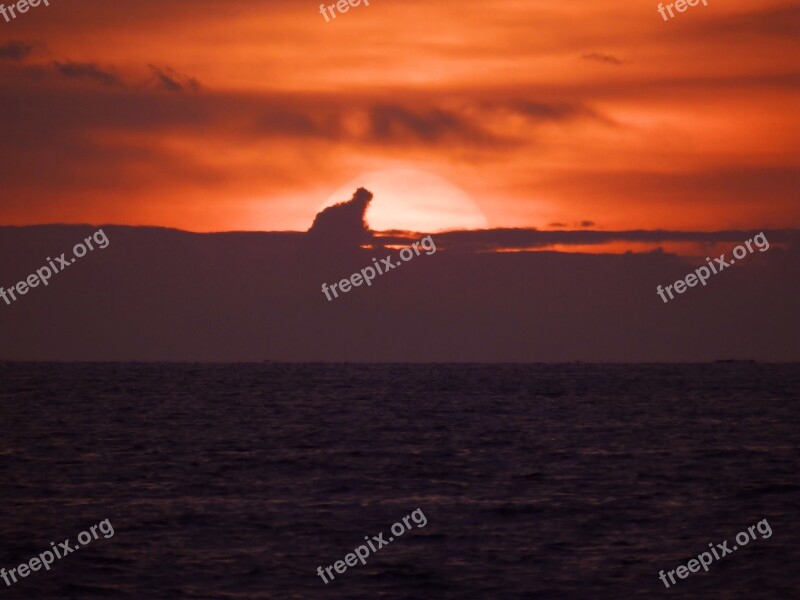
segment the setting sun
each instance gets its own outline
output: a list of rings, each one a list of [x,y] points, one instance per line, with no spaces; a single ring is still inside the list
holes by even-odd
[[[415,169],[391,169],[366,173],[348,182],[330,196],[323,207],[329,206],[348,199],[356,188],[363,187],[375,194],[366,215],[367,222],[374,231],[400,230],[426,232],[460,229],[483,229],[488,227],[487,219],[478,206],[468,194],[438,175]]]

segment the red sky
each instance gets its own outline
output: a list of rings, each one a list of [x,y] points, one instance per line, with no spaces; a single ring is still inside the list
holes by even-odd
[[[653,1],[537,0],[452,1],[372,0],[326,24],[316,3],[263,0],[128,0],[53,0],[0,27],[0,224],[103,223],[168,226],[196,231],[307,229],[321,203],[344,184],[366,172],[402,168],[435,173],[470,195],[491,227],[540,227],[591,221],[596,228],[709,230],[800,227],[798,200],[798,39],[800,4],[781,0],[711,0],[663,22]]]

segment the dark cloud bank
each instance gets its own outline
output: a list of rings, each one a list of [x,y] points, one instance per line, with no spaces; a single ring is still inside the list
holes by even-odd
[[[656,285],[672,283],[699,265],[663,252],[617,255],[592,255],[549,252],[486,252],[498,248],[535,247],[553,243],[591,244],[612,240],[741,242],[753,232],[700,233],[645,231],[628,232],[497,230],[433,234],[438,252],[421,256],[328,303],[320,284],[337,282],[393,251],[379,246],[421,237],[396,232],[363,249],[370,237],[359,221],[370,199],[364,189],[353,198],[359,209],[340,208],[321,213],[308,233],[232,233],[198,234],[159,228],[104,226],[110,246],[93,252],[10,306],[0,303],[1,360],[280,361],[703,361],[721,359],[800,360],[800,320],[797,316],[800,231],[767,231],[771,249],[757,253],[665,305],[656,294]],[[7,288],[45,264],[45,258],[58,256],[97,229],[90,226],[0,227],[0,254],[16,259],[0,264],[0,284]]]

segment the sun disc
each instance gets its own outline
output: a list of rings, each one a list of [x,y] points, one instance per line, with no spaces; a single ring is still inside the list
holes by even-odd
[[[371,229],[379,232],[393,229],[422,232],[432,232],[457,229],[481,229],[488,228],[486,217],[471,197],[465,192],[438,175],[415,169],[390,169],[366,173],[345,184],[329,197],[324,207],[349,199],[358,187],[364,187],[373,193],[374,197],[366,213],[366,219]]]

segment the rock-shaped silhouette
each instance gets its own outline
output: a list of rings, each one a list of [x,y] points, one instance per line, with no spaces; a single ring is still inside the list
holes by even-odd
[[[372,233],[364,218],[373,194],[364,188],[358,188],[350,200],[327,207],[317,214],[312,225],[308,231],[308,237],[313,246],[341,250],[358,248],[363,245],[372,244]]]

